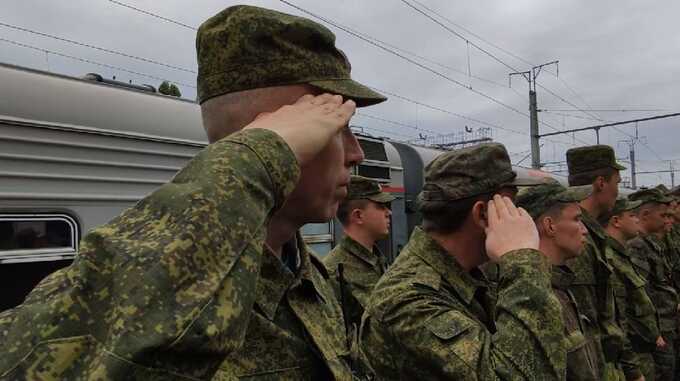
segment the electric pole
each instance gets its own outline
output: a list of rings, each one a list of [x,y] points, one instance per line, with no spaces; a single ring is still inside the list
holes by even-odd
[[[555,65],[557,68],[557,76],[559,72],[558,60],[532,67],[529,71],[509,73],[509,83],[511,87],[511,79],[513,75],[521,75],[528,81],[529,85],[530,124],[530,138],[531,146],[532,168],[537,169],[541,169],[541,164],[540,155],[538,113],[536,90],[536,80],[543,67],[551,65]]]
[[[625,143],[628,144],[629,148],[630,169],[631,175],[631,189],[637,189],[636,175],[637,173],[636,169],[635,148],[636,144],[641,141],[645,142],[645,137],[640,138],[638,132],[637,121],[635,124],[635,136],[628,140],[621,141],[621,143]]]

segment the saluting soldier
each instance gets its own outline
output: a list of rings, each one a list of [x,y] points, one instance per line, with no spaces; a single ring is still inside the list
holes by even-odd
[[[528,188],[520,192],[516,200],[517,206],[524,208],[534,220],[540,237],[540,249],[548,258],[552,267],[552,289],[560,302],[565,325],[564,338],[564,345],[567,355],[566,380],[575,381],[599,381],[601,372],[594,347],[588,340],[593,340],[585,335],[581,317],[583,313],[569,288],[574,280],[574,273],[563,263],[568,259],[575,258],[583,252],[587,230],[581,221],[582,211],[578,203],[592,193],[592,186],[586,186],[566,188],[555,182]]]
[[[550,265],[545,255],[538,251],[539,243],[535,225],[525,210],[515,207],[510,198],[516,193],[516,177],[504,146],[495,143],[475,146],[442,154],[426,167],[424,188],[419,196],[419,206],[423,216],[423,226],[415,228],[408,243],[374,288],[362,320],[360,339],[361,348],[380,380],[557,380],[563,378],[566,357],[563,342],[563,324],[559,302],[550,290]],[[499,264],[498,300],[494,304],[487,296],[487,282],[478,267],[489,259]]]
[[[629,379],[634,379],[642,374],[646,380],[652,381],[656,379],[655,375],[653,353],[657,346],[660,335],[655,307],[647,292],[646,281],[636,269],[629,251],[626,246],[628,241],[637,237],[640,233],[640,223],[636,212],[642,203],[641,201],[631,201],[624,197],[620,197],[616,202],[612,211],[604,215],[599,219],[608,235],[609,244],[606,250],[606,256],[613,269],[612,282],[616,299],[617,315],[628,339],[629,344],[637,358],[637,366],[630,361],[623,361],[625,375]]]
[[[668,205],[671,199],[664,195],[661,190],[654,188],[641,190],[629,195],[629,199],[633,201],[641,201],[642,205],[638,209],[637,214],[640,221],[641,232],[640,236],[628,242],[632,260],[638,271],[647,282],[647,291],[655,306],[659,322],[660,336],[654,354],[656,380],[674,380],[675,354],[673,345],[677,335],[677,321],[678,295],[673,285],[670,266],[665,256],[663,238],[665,234],[668,215]]]
[[[607,236],[602,227],[597,221],[598,217],[612,209],[618,195],[618,185],[620,181],[619,171],[626,168],[616,162],[614,151],[610,146],[596,145],[569,149],[566,154],[569,173],[569,186],[591,185],[593,190],[590,196],[579,203],[582,209],[582,221],[587,229],[585,251],[582,255],[567,261],[566,265],[574,272],[575,278],[569,288],[583,312],[585,334],[597,355],[602,380],[619,380],[623,375],[619,361],[624,342],[624,331],[616,322],[614,297],[610,277],[612,269],[605,256]]]
[[[84,237],[79,255],[70,267],[56,272],[40,283],[21,306],[0,315],[0,378],[42,380],[110,379],[129,380],[205,380],[217,375],[216,379],[351,379],[343,318],[323,264],[307,249],[297,232],[304,223],[328,221],[334,216],[339,202],[345,197],[351,167],[363,160],[363,153],[347,124],[357,105],[364,106],[384,101],[384,97],[352,80],[346,56],[335,47],[335,37],[327,28],[306,19],[248,5],[227,8],[201,25],[197,35],[198,65],[198,98],[210,144],[169,182],[105,225],[95,229]]]
[[[336,246],[323,260],[342,306],[346,322],[353,332],[358,332],[360,321],[370,293],[380,277],[386,270],[386,261],[375,242],[389,237],[391,212],[390,204],[395,198],[390,194],[382,191],[380,184],[376,181],[365,177],[353,175],[350,181],[347,197],[340,204],[337,214],[338,220],[342,223],[345,235]]]

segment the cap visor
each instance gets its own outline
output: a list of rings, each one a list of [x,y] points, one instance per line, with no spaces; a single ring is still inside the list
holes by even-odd
[[[548,178],[538,177],[523,177],[517,176],[513,181],[504,183],[502,186],[532,186],[543,185],[548,183],[553,180]]]
[[[362,107],[374,105],[386,101],[388,98],[351,79],[341,79],[339,80],[331,80],[315,81],[309,82],[309,84],[320,89],[330,93],[342,95],[343,97],[351,99],[357,104],[357,107]]]
[[[592,185],[585,185],[581,186],[572,186],[567,188],[563,193],[563,198],[564,196],[563,202],[579,202],[589,197],[592,193],[593,189]]]
[[[625,170],[627,169],[626,167],[621,165],[617,163],[614,163],[613,167],[618,170],[621,171],[621,170]]]
[[[630,211],[636,209],[641,206],[643,202],[639,200],[637,201],[628,201],[626,202],[626,206],[624,209],[624,211]]]
[[[377,194],[369,196],[366,198],[368,199],[375,202],[380,203],[389,203],[395,200],[395,197],[388,193],[382,192]]]

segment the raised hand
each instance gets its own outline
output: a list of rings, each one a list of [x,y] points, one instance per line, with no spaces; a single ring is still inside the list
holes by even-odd
[[[487,210],[488,218],[486,230],[486,249],[488,257],[493,261],[498,261],[502,256],[511,251],[525,248],[535,249],[539,249],[539,236],[534,221],[526,211],[522,208],[517,208],[509,198],[496,195],[489,201]]]
[[[352,99],[343,103],[341,95],[322,94],[318,96],[304,95],[294,104],[284,106],[272,113],[262,114],[245,128],[259,128],[272,130],[282,137],[294,153],[300,166],[310,161],[325,147],[332,137],[348,125],[350,119],[355,112],[356,106]]]

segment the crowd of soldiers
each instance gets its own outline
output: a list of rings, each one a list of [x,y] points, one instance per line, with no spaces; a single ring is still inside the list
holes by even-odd
[[[374,181],[349,174],[364,156],[348,124],[356,108],[380,103],[387,98],[351,79],[349,60],[335,45],[335,36],[326,28],[307,19],[251,6],[235,6],[227,8],[202,24],[197,33],[198,99],[210,145],[165,185],[105,225],[88,232],[72,265],[45,278],[19,307],[0,313],[0,379],[17,380],[358,380],[674,380],[677,371],[680,270],[680,192],[659,187],[641,190],[624,197],[619,195],[620,167],[610,146],[579,147],[568,151],[569,187],[547,180],[517,177],[504,145],[492,143],[446,152],[427,166],[418,204],[423,220],[394,262],[388,266],[374,243],[389,234],[391,197]],[[328,221],[337,215],[346,236],[323,261],[310,252],[298,232],[303,224]]]

